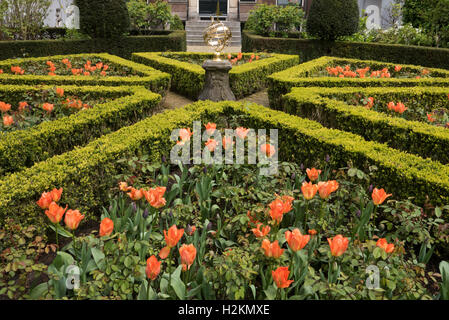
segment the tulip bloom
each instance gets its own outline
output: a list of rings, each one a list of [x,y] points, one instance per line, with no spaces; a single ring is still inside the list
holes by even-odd
[[[205,144],[211,153],[213,151],[217,148],[218,145],[218,142],[214,139],[208,139],[206,143],[205,141]]]
[[[28,103],[26,102],[19,102],[19,106],[18,109],[21,113],[28,105]]]
[[[278,198],[269,204],[270,210],[270,217],[274,220],[275,220],[278,225],[282,220],[284,212],[284,204],[282,200]]]
[[[288,231],[285,232],[285,237],[290,248],[295,252],[304,248],[307,243],[308,243],[310,239],[310,235],[302,235],[299,229],[297,228],[292,231],[294,232]]]
[[[52,202],[49,206],[45,213],[52,223],[56,224],[60,222],[68,206],[67,205],[65,209],[59,206],[56,202]]]
[[[333,256],[337,257],[342,255],[347,249],[349,243],[349,239],[339,234],[333,238],[329,238],[327,239],[330,247],[331,253]]]
[[[181,256],[182,270],[184,271],[189,270],[195,259],[197,251],[194,245],[193,244],[189,244],[189,245],[184,244],[179,248],[180,258]]]
[[[373,192],[372,193],[372,198],[373,202],[375,205],[379,205],[383,203],[387,197],[389,197],[393,194],[386,194],[385,190],[383,188],[381,189],[374,188]]]
[[[63,188],[58,189],[54,188],[50,193],[54,202],[58,202],[60,200],[63,190]]]
[[[45,111],[50,112],[54,109],[54,105],[49,103],[44,103],[42,107]]]
[[[303,182],[301,189],[305,199],[309,200],[313,198],[314,197],[318,190],[318,186],[313,184],[311,183],[313,182]]]
[[[278,258],[283,254],[284,250],[285,249],[281,249],[277,240],[272,243],[267,239],[264,239],[261,246],[264,251],[265,256],[274,258]]]
[[[130,198],[135,201],[137,201],[141,199],[144,196],[143,189],[136,189],[131,187],[130,192],[127,193]]]
[[[395,103],[392,101],[388,103],[388,109],[390,110],[394,110],[395,108]]]
[[[382,248],[386,253],[390,253],[394,251],[394,247],[395,247],[393,243],[388,244],[387,240],[385,238],[381,238],[377,241],[376,246]]]
[[[338,189],[339,185],[337,181],[335,180],[330,180],[332,181],[323,182],[319,182],[318,184],[318,188],[319,194],[322,199],[327,199],[330,195],[332,193]]]
[[[433,114],[431,113],[427,113],[427,117],[429,122],[433,122],[437,119],[433,118]]]
[[[176,225],[174,225],[169,228],[168,233],[165,229],[164,232],[165,241],[167,245],[167,246],[163,248],[159,254],[161,258],[161,259],[165,259],[169,254],[172,247],[175,247],[184,234],[184,229],[177,229]]]
[[[268,157],[270,158],[271,157],[276,153],[276,150],[274,146],[270,144],[262,144],[260,148],[260,151]]]
[[[6,115],[4,116],[3,117],[3,125],[5,126],[9,126],[13,124],[14,122],[14,120],[12,116]]]
[[[196,226],[192,226],[188,225],[186,229],[186,233],[190,236],[191,236],[195,233],[196,229]]]
[[[398,65],[396,65],[394,69],[395,69],[396,72],[399,72],[402,68],[402,66]]]
[[[311,235],[312,236],[317,234],[317,231],[315,229],[312,229],[308,230],[309,235]]]
[[[154,187],[156,188],[152,188],[147,191],[143,190],[143,194],[152,207],[156,208],[160,208],[166,204],[166,200],[163,197],[166,190],[166,187]]]
[[[214,123],[210,123],[210,122],[205,125],[206,131],[209,135],[211,135],[215,132],[216,128],[216,124]]]
[[[5,102],[0,101],[0,111],[4,112],[8,112],[11,108],[11,105],[10,104],[6,104]]]
[[[193,134],[194,133],[190,131],[190,128],[182,128],[184,129],[180,129],[179,134],[181,138],[182,141],[186,141],[190,140],[190,138]]]
[[[256,227],[252,229],[253,234],[258,238],[266,237],[265,236],[269,233],[271,229],[268,225],[264,227],[262,223],[258,223]]]
[[[81,221],[85,216],[80,213],[79,210],[68,210],[66,213],[64,221],[66,225],[69,229],[74,230],[78,228],[79,224]]]
[[[278,288],[285,288],[289,287],[293,280],[288,280],[289,275],[290,271],[289,272],[288,267],[278,267],[276,270],[272,271],[272,276],[275,283]]]
[[[60,87],[56,88],[56,94],[61,97],[64,95],[64,89],[62,88],[58,88]]]
[[[235,132],[238,137],[242,139],[246,139],[245,138],[249,132],[250,130],[251,129],[247,129],[243,127],[239,127],[235,129]]]
[[[127,182],[120,182],[119,185],[119,189],[122,191],[126,192],[132,189],[132,187],[128,186]]]
[[[100,227],[100,235],[101,237],[105,236],[109,236],[113,231],[114,227],[114,224],[112,220],[108,218],[104,218],[101,222]]]
[[[147,259],[147,263],[145,271],[147,276],[150,280],[155,280],[159,274],[160,272],[160,266],[162,262],[157,260],[156,256],[152,255],[151,257]]]
[[[234,139],[230,137],[223,137],[222,140],[222,145],[225,150],[229,147],[231,147],[236,143],[232,140]]]
[[[51,192],[45,192],[43,193],[42,193],[41,197],[37,202],[37,203],[41,209],[48,209],[50,205],[53,201],[53,198]]]
[[[317,180],[322,171],[314,168],[311,169],[307,168],[306,171],[307,174],[311,182]]]

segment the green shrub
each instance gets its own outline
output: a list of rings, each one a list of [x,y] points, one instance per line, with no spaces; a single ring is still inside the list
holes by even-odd
[[[330,40],[334,40],[341,36],[347,36],[357,32],[359,21],[359,12],[357,0],[314,0],[311,5],[309,14],[308,15],[306,28],[308,33],[321,39]]]
[[[286,36],[291,32],[299,30],[304,22],[304,12],[301,7],[295,4],[288,5],[283,7],[283,6],[261,4],[251,11],[247,21],[245,24],[245,30],[251,30],[256,32],[256,34],[273,36],[278,33],[283,34],[281,35]]]
[[[424,158],[430,158],[446,165],[449,164],[449,156],[447,152],[449,145],[449,129],[442,127],[433,126],[427,123],[412,121],[359,107],[355,107],[344,102],[353,99],[354,95],[360,93],[367,97],[373,97],[376,102],[387,105],[389,101],[405,101],[412,98],[418,99],[427,106],[446,105],[448,89],[438,88],[414,87],[416,88],[364,88],[363,90],[355,88],[293,88],[292,92],[282,97],[282,103],[273,106],[277,109],[292,114],[318,121],[324,126],[358,134],[367,140],[387,143],[390,147],[419,155]]]
[[[127,1],[127,5],[130,17],[132,29],[138,30],[140,29],[144,30],[153,29],[165,29],[167,24],[174,24],[175,18],[171,13],[171,7],[166,1],[158,0],[149,3],[145,0],[132,0],[128,2]],[[170,29],[173,30],[184,30],[182,29]],[[179,28],[179,22],[177,27]]]
[[[153,113],[162,98],[158,95],[150,92],[142,87],[64,87],[65,93],[77,95],[85,93],[97,94],[99,96],[116,99],[72,115],[52,121],[47,121],[24,130],[18,130],[8,133],[0,134],[0,176],[6,173],[16,171],[70,150],[77,146],[81,146],[98,137],[120,128],[134,123]],[[2,91],[11,96],[20,96],[27,92],[49,90],[54,87],[45,86],[37,88],[26,86],[0,86],[0,95],[4,96]]]
[[[289,92],[294,87],[393,87],[403,87],[426,86],[449,87],[449,71],[442,69],[433,68],[429,69],[434,77],[417,79],[413,78],[392,78],[388,79],[374,78],[342,78],[323,76],[325,77],[310,77],[311,73],[323,70],[328,66],[349,64],[355,66],[362,67],[369,66],[372,68],[380,70],[386,67],[393,71],[395,65],[390,63],[385,63],[377,61],[339,58],[329,57],[325,56],[273,74],[268,77],[268,93],[270,101],[270,105],[274,106],[278,104],[282,95]],[[402,65],[403,70],[407,70],[420,72],[423,67],[411,65]]]
[[[337,41],[333,42],[314,40],[316,39],[273,38],[263,37],[244,31],[242,34],[242,52],[264,51],[289,54],[298,54],[303,62],[318,58],[322,56],[330,56],[359,59],[383,61],[392,63],[421,65],[433,68],[442,68],[449,69],[449,49],[434,48],[430,47],[409,46],[393,44],[359,42]]]
[[[36,85],[47,84],[70,85],[96,85],[119,86],[129,85],[132,86],[144,86],[154,92],[164,95],[168,90],[170,86],[170,75],[144,65],[138,64],[122,58],[108,54],[101,53],[88,55],[84,54],[60,56],[55,56],[35,58],[8,60],[0,61],[0,69],[7,69],[14,65],[19,65],[28,61],[40,61],[43,65],[49,59],[55,61],[66,58],[70,59],[76,57],[81,57],[87,59],[95,57],[100,58],[103,62],[117,65],[132,74],[128,76],[108,76],[104,77],[86,76],[62,76],[58,75],[54,76],[42,75],[22,75],[0,74],[0,84]]]
[[[184,30],[184,26],[182,22],[182,21],[178,15],[174,15],[173,20],[170,25],[170,30]]]
[[[262,128],[279,129],[279,156],[282,161],[302,162],[306,166],[314,165],[317,159],[323,159],[329,154],[329,165],[336,167],[344,167],[351,163],[358,168],[365,169],[369,166],[376,166],[377,170],[373,175],[373,182],[394,193],[397,198],[415,197],[415,203],[420,204],[429,201],[436,205],[449,203],[449,168],[439,163],[390,148],[387,145],[365,140],[358,135],[333,129],[324,128],[319,123],[253,104],[224,101],[219,103],[201,101],[180,109],[171,110],[153,116],[128,127],[124,127],[115,132],[101,137],[82,148],[78,148],[36,164],[32,167],[10,175],[0,181],[0,220],[6,216],[19,217],[23,223],[43,219],[42,211],[35,203],[43,192],[58,187],[64,188],[64,202],[72,208],[77,208],[82,212],[99,209],[107,200],[108,191],[115,182],[113,177],[120,173],[120,167],[116,160],[130,156],[148,154],[151,161],[159,162],[163,154],[167,155],[174,144],[170,139],[172,130],[191,125],[194,120],[200,120],[204,122],[215,121],[220,117],[239,117],[239,123],[248,128]]]
[[[79,8],[80,14],[80,31],[86,34],[93,38],[117,38],[121,37],[128,31],[130,23],[129,16],[125,0],[98,0],[94,1],[88,0],[76,0],[75,3]]]
[[[203,87],[205,71],[200,65],[177,60],[176,58],[165,57],[160,53],[144,52],[146,53],[133,53],[132,59],[137,62],[147,65],[168,73],[172,76],[171,89],[190,98],[196,100]],[[298,56],[272,54],[270,57],[233,67],[229,73],[231,89],[237,98],[249,95],[265,87],[267,83],[266,80],[267,75],[282,70],[299,63]],[[178,56],[183,59],[187,59],[206,60],[214,55],[207,53],[194,53],[174,52],[169,55]],[[248,52],[245,56],[252,56]]]

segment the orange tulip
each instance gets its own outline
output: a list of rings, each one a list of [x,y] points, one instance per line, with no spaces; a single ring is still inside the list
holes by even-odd
[[[395,104],[395,103],[391,101],[391,102],[388,103],[388,109],[391,110],[395,110],[396,105]]]
[[[100,235],[101,237],[105,236],[109,236],[113,231],[114,227],[114,223],[111,219],[107,218],[104,218],[101,222],[100,227]]]
[[[373,192],[372,193],[372,198],[373,202],[375,205],[379,205],[383,203],[387,197],[389,197],[393,194],[386,194],[385,190],[383,188],[381,189],[374,188]]]
[[[182,267],[183,271],[189,270],[195,259],[197,251],[194,245],[192,244],[188,244],[190,245],[183,244],[179,249],[179,251],[181,259]]]
[[[81,221],[85,216],[80,213],[79,210],[68,210],[66,213],[64,221],[66,225],[69,229],[74,230],[78,228],[79,224]]]
[[[56,94],[61,97],[64,95],[64,89],[62,88],[58,88],[60,87],[56,88]]]
[[[170,252],[171,248],[176,246],[179,241],[182,237],[184,233],[184,229],[177,229],[176,225],[174,225],[169,228],[168,233],[165,229],[164,232],[165,241],[167,245],[167,246],[163,248],[159,254],[161,258],[161,259],[165,259],[168,255]]]
[[[222,142],[223,147],[225,150],[229,147],[231,147],[236,143],[232,140],[234,139],[230,137],[223,137]]]
[[[147,263],[145,271],[147,276],[150,280],[155,280],[159,274],[160,272],[160,266],[162,262],[157,260],[156,256],[152,255],[151,257],[147,259]]]
[[[3,74],[3,70],[1,68],[0,70],[0,74]]]
[[[322,199],[327,199],[330,195],[332,193],[338,189],[339,185],[337,181],[335,180],[330,180],[332,181],[323,182],[319,182],[318,184],[318,188],[319,194]]]
[[[211,153],[213,151],[217,148],[218,145],[218,142],[214,139],[208,139],[206,143],[205,141],[205,144]]]
[[[270,210],[270,217],[274,220],[275,220],[278,225],[282,220],[284,212],[284,203],[281,199],[277,198],[269,204]]]
[[[278,267],[276,270],[272,271],[272,276],[275,283],[278,288],[285,288],[289,287],[293,280],[288,280],[289,275],[290,271],[289,272],[288,267]]]
[[[210,122],[205,125],[206,131],[209,135],[212,135],[216,129],[216,124],[214,123],[210,123]]]
[[[50,204],[53,202],[53,197],[51,193],[52,192],[46,192],[42,193],[41,197],[37,202],[37,203],[41,209],[48,209]]]
[[[433,122],[437,119],[433,118],[433,114],[429,113],[427,113],[427,117],[429,122]]]
[[[6,104],[5,102],[0,101],[0,111],[4,112],[8,112],[11,108],[11,105],[10,104]]]
[[[394,69],[395,69],[396,72],[399,72],[402,68],[402,66],[398,65],[396,65]]]
[[[239,54],[238,52],[237,59],[240,60],[241,60],[243,56],[244,55],[240,52]]]
[[[307,168],[306,171],[307,174],[311,182],[317,180],[322,171],[314,168],[311,169]]]
[[[262,144],[260,148],[261,152],[266,155],[266,156],[270,158],[271,157],[276,153],[276,150],[274,146],[270,144]]]
[[[54,109],[54,105],[49,103],[44,103],[42,107],[45,111],[50,112]]]
[[[12,116],[6,115],[4,116],[3,117],[3,122],[4,126],[9,126],[13,124],[14,122],[14,120]]]
[[[144,190],[142,189],[136,189],[131,187],[130,192],[127,193],[130,198],[134,201],[135,201],[141,200],[144,195]]]
[[[312,229],[308,230],[309,235],[311,235],[312,236],[317,234],[317,231],[315,229]]]
[[[182,128],[184,129],[180,129],[179,134],[181,138],[182,142],[190,140],[191,135],[193,135],[193,132],[190,131],[190,128]]]
[[[28,103],[26,102],[19,102],[19,106],[18,109],[21,113],[28,105]]]
[[[400,102],[399,101],[395,107],[394,111],[399,113],[401,114],[407,110],[409,108],[405,107],[405,105]]]
[[[156,208],[160,208],[166,204],[166,201],[164,197],[163,197],[166,190],[166,187],[154,187],[156,188],[152,188],[147,191],[143,190],[143,194],[152,207]]]
[[[267,239],[264,239],[261,246],[264,251],[265,256],[269,257],[278,258],[283,254],[284,250],[285,249],[281,249],[277,240],[272,243]]]
[[[189,236],[191,236],[195,233],[196,229],[196,226],[190,226],[190,230],[187,232]]]
[[[127,182],[120,182],[119,185],[119,189],[122,191],[126,192],[132,189],[132,187],[128,186]]]
[[[317,192],[318,190],[318,186],[313,184],[311,183],[313,182],[303,182],[302,187],[301,185],[301,190],[303,194],[305,199],[309,200],[313,198]]]
[[[242,139],[246,139],[245,138],[249,132],[250,130],[251,129],[247,129],[243,127],[239,127],[235,129],[235,132],[238,137]]]
[[[271,229],[268,225],[264,227],[262,223],[258,223],[256,227],[252,229],[253,234],[258,238],[266,237],[265,236],[269,233]]]
[[[61,220],[68,206],[67,205],[65,209],[56,204],[56,202],[52,202],[49,206],[45,213],[52,223],[59,223]]]
[[[294,198],[290,196],[285,195],[281,197],[281,199],[283,202],[283,209],[282,209],[284,214],[290,212],[292,209],[292,203],[294,199]]]
[[[330,247],[331,253],[333,256],[337,257],[342,255],[347,249],[349,243],[349,239],[339,234],[333,238],[329,238],[327,239]]]
[[[58,189],[54,188],[50,193],[51,193],[52,198],[54,202],[58,202],[60,200],[63,190],[63,188]]]
[[[394,251],[394,247],[395,247],[393,243],[388,244],[387,240],[385,238],[381,238],[377,241],[376,246],[382,248],[386,253],[390,253]]]
[[[290,248],[295,252],[299,250],[303,249],[310,239],[310,235],[302,235],[299,229],[297,228],[292,231],[294,232],[288,231],[285,232],[285,237]]]

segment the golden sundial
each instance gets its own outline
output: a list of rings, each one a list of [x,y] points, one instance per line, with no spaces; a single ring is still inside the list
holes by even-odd
[[[215,56],[214,60],[221,60],[220,57],[221,53],[226,46],[228,46],[232,37],[232,34],[229,28],[220,21],[214,21],[213,16],[211,19],[211,24],[204,30],[203,35],[204,40],[207,45],[214,48],[215,52]]]

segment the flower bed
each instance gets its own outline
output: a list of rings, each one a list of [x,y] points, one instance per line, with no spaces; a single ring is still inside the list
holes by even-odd
[[[204,60],[213,58],[213,54],[205,53],[194,53],[178,52],[172,53],[150,52],[143,53],[133,53],[132,59],[137,62],[148,65],[154,68],[168,73],[172,75],[172,89],[177,92],[196,101],[204,85],[204,78],[205,72],[201,65]],[[267,85],[266,77],[271,74],[298,64],[299,60],[297,56],[274,54],[260,54],[260,59],[256,59],[256,55],[249,53],[245,53],[241,55],[231,55],[230,60],[234,61],[234,66],[229,73],[231,88],[237,99],[244,97],[260,90]],[[241,64],[241,60],[249,62]]]
[[[268,76],[268,92],[270,100],[270,105],[274,106],[275,104],[279,103],[282,95],[288,93],[294,87],[399,87],[426,86],[449,87],[449,71],[443,69],[427,68],[409,65],[397,65],[391,63],[384,63],[376,61],[337,58],[333,57],[322,57]],[[360,79],[360,73],[356,71],[364,70],[367,66],[370,69],[362,73],[366,76]],[[348,64],[351,73],[344,77],[345,68]],[[343,72],[333,69],[338,72],[336,74],[329,68],[337,68],[339,65]],[[396,66],[401,66],[400,71],[395,71]],[[373,71],[381,71],[375,74],[371,77]]]
[[[443,116],[430,123],[428,118],[438,112],[442,112],[449,107],[449,88],[438,88],[415,87],[411,88],[365,88],[361,90],[357,88],[293,88],[291,92],[282,98],[282,103],[275,106],[286,112],[318,121],[325,126],[351,132],[360,135],[366,139],[388,144],[390,147],[419,155],[425,158],[431,158],[445,164],[449,164],[449,158],[447,152],[449,145],[449,129],[445,125],[440,125]]]
[[[149,67],[135,63],[125,59],[105,53],[100,54],[87,54],[52,56],[47,57],[6,60],[0,62],[0,84],[14,84],[37,85],[45,84],[64,85],[95,85],[118,86],[130,85],[135,86],[144,86],[154,92],[164,95],[170,86],[170,75]]]
[[[44,257],[44,246],[56,252],[56,257],[49,266],[38,264],[34,269],[48,276],[48,281],[31,286],[25,282],[25,298],[38,299],[180,299],[184,300],[203,299],[349,299],[430,299],[447,294],[445,287],[446,279],[439,282],[435,271],[428,267],[441,261],[435,248],[437,241],[447,245],[449,235],[442,228],[441,214],[449,208],[421,208],[370,184],[371,175],[355,168],[339,169],[323,162],[321,169],[300,167],[297,163],[282,162],[276,179],[260,175],[258,166],[174,166],[150,163],[147,156],[140,158],[123,158],[118,162],[129,164],[109,193],[113,198],[102,210],[80,211],[71,205],[67,208],[66,189],[48,190],[37,197],[35,205],[55,235],[51,242],[38,243],[40,251],[31,250],[34,258]],[[101,215],[101,224],[88,236],[76,237],[77,230],[90,215]],[[22,271],[18,270],[15,282],[7,272],[1,280],[3,291],[20,296],[14,289],[23,282]],[[14,253],[5,249],[1,255],[8,257],[27,249],[16,245]],[[378,281],[366,281],[372,268],[378,270]],[[80,276],[68,287],[74,265]],[[2,244],[7,248],[13,245],[9,239]],[[439,269],[447,268],[447,263],[442,262]]]
[[[421,205],[428,202],[438,205],[449,203],[449,168],[439,163],[390,148],[383,144],[367,141],[355,134],[325,128],[316,122],[290,115],[258,105],[228,102],[217,103],[205,102],[198,102],[187,107],[158,114],[95,140],[84,147],[67,152],[36,164],[32,167],[10,175],[0,181],[0,206],[1,220],[6,216],[20,216],[23,222],[36,220],[40,215],[34,200],[42,191],[57,187],[64,187],[66,203],[83,211],[90,211],[103,205],[114,176],[121,172],[116,159],[133,155],[149,154],[149,161],[157,161],[171,149],[170,134],[172,130],[188,126],[195,120],[201,120],[205,123],[228,117],[239,117],[240,125],[251,128],[262,128],[279,129],[279,158],[283,161],[299,161],[310,167],[319,158],[323,159],[326,154],[330,155],[330,166],[343,167],[350,163],[362,169],[375,166],[372,178],[373,182],[393,191],[400,198],[415,197],[414,203]],[[80,194],[84,195],[83,199],[78,198]]]
[[[161,97],[157,94],[152,93],[142,87],[110,87],[42,86],[38,87],[5,85],[0,87],[0,99],[3,103],[0,107],[3,121],[0,125],[0,176],[8,172],[13,172],[69,150],[76,146],[81,146],[102,135],[134,123],[152,113],[155,107],[159,104]],[[81,100],[82,109],[85,104],[92,108],[85,110],[77,110]],[[8,123],[8,117],[13,118],[13,123]],[[25,101],[28,106],[23,105]]]

